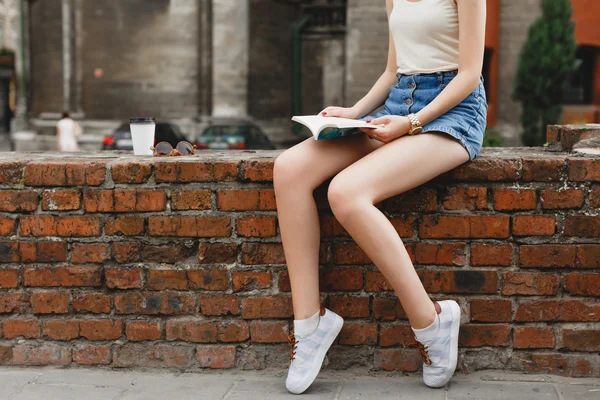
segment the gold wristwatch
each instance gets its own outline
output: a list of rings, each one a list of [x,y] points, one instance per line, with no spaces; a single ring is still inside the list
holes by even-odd
[[[408,130],[409,135],[414,135],[419,134],[422,132],[423,128],[418,118],[415,114],[409,114],[408,117],[411,123],[411,125],[409,131]]]

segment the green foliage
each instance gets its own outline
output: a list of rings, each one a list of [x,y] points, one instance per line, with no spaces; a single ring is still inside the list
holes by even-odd
[[[483,142],[483,147],[502,147],[504,143],[504,138],[496,132],[492,130],[488,129],[485,134]]]
[[[574,24],[571,20],[572,11],[570,0],[542,0],[542,14],[530,27],[527,40],[522,50],[519,63],[513,96],[522,103],[523,109],[521,121],[524,130],[522,138],[525,145],[542,145],[545,141],[545,130],[547,125],[558,123],[561,112],[561,103],[565,92],[568,87],[571,75],[576,69],[576,51],[577,45],[574,38]]]

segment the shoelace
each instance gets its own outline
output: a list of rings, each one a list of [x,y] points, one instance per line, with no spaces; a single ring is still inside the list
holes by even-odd
[[[293,351],[297,348],[296,344],[300,342],[296,340],[293,329],[288,336],[288,343],[290,347],[290,360],[294,360],[295,359],[294,357],[296,353],[296,351]]]
[[[411,339],[406,340],[402,346],[404,347],[402,348],[414,347],[418,349],[420,353],[422,359],[425,364],[430,365],[431,365],[432,361],[430,360],[427,347],[425,346],[420,342],[413,338],[409,338]]]

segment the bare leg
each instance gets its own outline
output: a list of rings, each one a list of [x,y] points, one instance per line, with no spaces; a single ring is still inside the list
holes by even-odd
[[[318,266],[320,239],[319,218],[313,192],[321,183],[382,145],[361,134],[332,140],[316,141],[311,138],[287,150],[276,159],[274,170],[274,182],[280,230],[291,283],[294,314],[296,320],[305,319],[315,314],[319,309],[319,285]]]
[[[334,178],[329,188],[329,202],[334,213],[339,221],[380,270],[397,294],[412,326],[416,329],[426,328],[434,321],[436,309],[425,290],[402,242],[389,220],[385,216],[374,204],[400,193],[405,192],[430,180],[439,175],[464,163],[469,159],[467,151],[456,141],[443,134],[429,133],[415,136],[406,136],[385,145],[348,167]]]

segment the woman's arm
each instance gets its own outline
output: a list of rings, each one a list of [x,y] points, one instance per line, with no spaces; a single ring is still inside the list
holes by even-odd
[[[459,28],[459,73],[433,101],[416,114],[422,125],[429,123],[456,106],[466,98],[479,84],[483,63],[485,40],[486,2],[481,0],[458,0]]]
[[[56,138],[57,142],[57,150],[60,151],[62,150],[61,147],[60,134],[61,136],[61,130],[58,124],[56,128],[57,132]]]
[[[389,44],[387,65],[385,70],[369,92],[351,108],[329,107],[322,111],[321,114],[333,117],[360,118],[371,113],[374,110],[382,106],[389,95],[391,87],[397,82],[396,73],[398,68],[397,63],[395,47],[391,31],[389,31]],[[393,0],[386,0],[386,8],[388,16],[388,22],[393,8]]]

